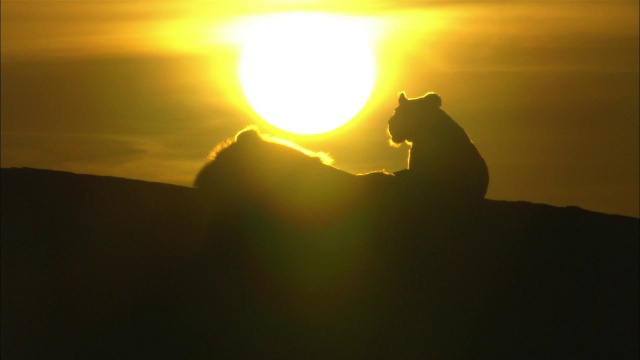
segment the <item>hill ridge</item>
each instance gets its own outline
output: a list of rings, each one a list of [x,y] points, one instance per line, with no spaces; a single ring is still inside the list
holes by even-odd
[[[230,215],[218,204],[205,204],[195,188],[131,179],[37,169],[3,168],[1,174],[2,358],[119,358],[126,357],[200,358],[204,355],[225,358],[331,358],[576,358],[636,358],[639,354],[639,218],[519,201],[486,200],[468,212],[429,210],[414,217],[384,218],[366,210],[329,221],[327,227],[294,227],[254,205]]]

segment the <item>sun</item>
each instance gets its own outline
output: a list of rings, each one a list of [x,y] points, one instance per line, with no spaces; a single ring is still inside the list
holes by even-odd
[[[362,108],[370,97],[375,79],[375,64],[372,50],[363,27],[351,18],[321,13],[287,13],[262,17],[252,22],[245,37],[239,69],[240,82],[247,100],[255,112],[263,119],[272,125],[289,132],[299,134],[319,134],[338,128],[352,119]]]

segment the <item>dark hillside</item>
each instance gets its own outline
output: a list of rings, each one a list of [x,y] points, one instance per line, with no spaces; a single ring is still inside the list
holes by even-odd
[[[231,215],[224,203],[207,203],[196,189],[141,181],[31,169],[1,169],[2,359],[139,358],[419,358],[456,359],[577,358],[630,359],[639,357],[639,219],[592,212],[573,207],[561,208],[541,204],[487,200],[469,207],[440,204],[420,209],[393,201],[369,202],[343,211],[320,226],[305,222],[294,226],[269,211],[274,200],[237,202]]]
[[[139,331],[153,330],[157,314],[153,313],[155,304],[171,290],[168,285],[184,265],[183,261],[200,246],[204,227],[202,211],[192,189],[170,185],[131,180],[34,169],[2,169],[2,240],[2,358],[66,358],[72,354],[82,358],[92,358],[101,353],[115,355],[120,349],[144,351],[144,336],[137,338]]]

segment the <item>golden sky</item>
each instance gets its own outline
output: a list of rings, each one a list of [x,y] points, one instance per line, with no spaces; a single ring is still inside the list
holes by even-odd
[[[255,1],[1,1],[1,167],[36,167],[190,185],[212,147],[249,124],[258,124],[264,131],[318,151],[329,152],[337,167],[356,173],[384,168],[392,172],[405,167],[407,147],[389,148],[385,131],[386,123],[396,105],[399,90],[414,98],[432,90],[442,95],[443,109],[467,131],[490,167],[489,199],[532,201],[560,206],[576,205],[593,211],[639,216],[639,3],[635,1],[438,2],[406,1]],[[243,96],[237,77],[243,23],[255,16],[290,11],[320,11],[349,15],[369,28],[378,73],[372,96],[359,115],[342,128],[322,136],[294,136],[269,126],[254,115]]]

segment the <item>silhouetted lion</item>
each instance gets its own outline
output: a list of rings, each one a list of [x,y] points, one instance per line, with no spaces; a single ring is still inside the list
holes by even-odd
[[[298,222],[311,226],[344,216],[363,204],[379,197],[394,176],[380,172],[359,176],[348,173],[331,166],[329,157],[322,153],[316,153],[300,148],[293,144],[263,135],[253,128],[239,132],[235,138],[219,145],[213,152],[210,160],[198,174],[194,185],[205,197],[210,205],[223,204],[226,213],[250,203],[254,209],[261,208],[271,215],[289,222]]]
[[[462,128],[441,109],[441,99],[436,93],[429,93],[420,98],[410,99],[402,92],[399,97],[399,104],[388,123],[388,132],[391,137],[391,142],[397,144],[409,142],[411,146],[409,158],[408,171],[403,173],[413,188],[426,187],[435,194],[446,197],[462,198],[471,200],[483,199],[486,194],[489,180],[488,169],[485,162],[472,142]]]

